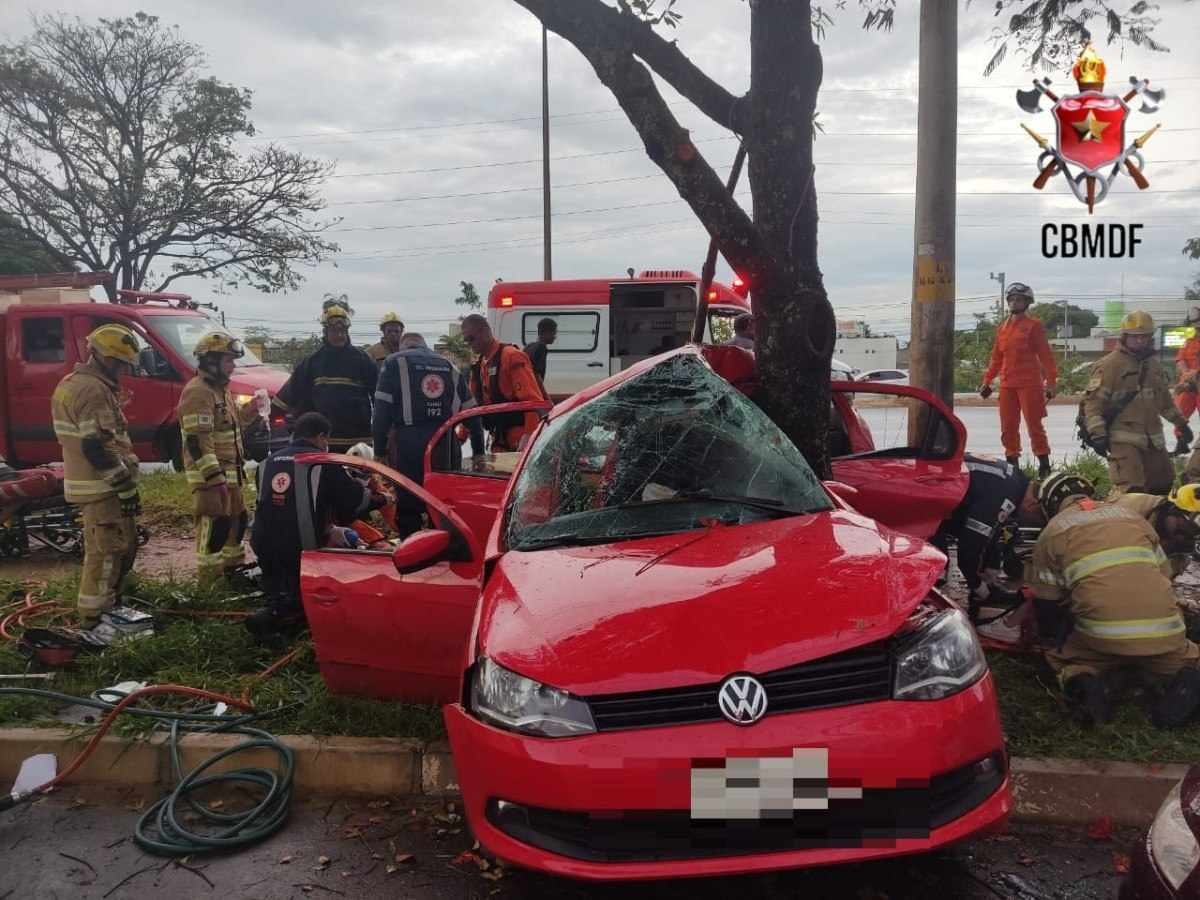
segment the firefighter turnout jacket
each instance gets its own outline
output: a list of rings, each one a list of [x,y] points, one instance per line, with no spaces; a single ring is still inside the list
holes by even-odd
[[[1030,565],[1030,587],[1037,598],[1066,604],[1075,618],[1070,641],[1088,651],[1112,657],[1154,657],[1178,652],[1189,646],[1171,582],[1171,567],[1152,525],[1141,510],[1124,503],[1104,503],[1082,498],[1069,504],[1053,518],[1039,536]]]
[[[131,486],[138,474],[138,463],[118,399],[118,385],[92,362],[76,365],[73,371],[60,381],[53,394],[51,406],[54,431],[62,449],[65,474],[64,492],[67,502],[83,505],[114,497],[118,492]]]
[[[377,365],[381,370],[386,360],[392,353],[397,352],[391,349],[381,341],[370,346],[366,352]]]
[[[275,405],[296,417],[306,412],[315,411],[325,415],[331,423],[330,450],[336,452],[344,452],[358,442],[371,443],[371,412],[378,376],[378,366],[364,350],[349,344],[338,348],[326,343],[299,363],[274,399]]]
[[[1041,321],[1031,315],[1009,316],[998,329],[989,365],[983,378],[983,384],[990,384],[999,373],[1001,388],[1020,388],[1053,386],[1057,379],[1056,365]]]
[[[179,405],[179,416],[182,439],[182,452],[187,482],[193,491],[227,482],[231,485],[241,484],[244,478],[243,472],[244,452],[242,440],[242,428],[251,423],[257,414],[256,406],[249,403],[239,409],[234,403],[227,385],[219,384],[205,372],[193,377],[183,389]]]
[[[390,465],[418,484],[422,482],[424,452],[429,440],[442,424],[462,410],[476,405],[469,392],[467,381],[450,361],[426,347],[415,347],[390,354],[381,372],[375,396],[373,427],[374,448],[377,459],[387,459]],[[451,468],[458,468],[449,460],[458,446],[452,434],[447,434],[434,453],[434,459],[445,460]]]
[[[1120,347],[1099,360],[1094,366],[1085,392],[1083,407],[1086,428],[1092,439],[1107,437],[1110,445],[1126,444],[1142,449],[1166,449],[1160,416],[1179,426],[1187,425],[1174,404],[1159,363],[1154,357],[1139,358]]]
[[[1017,512],[1030,482],[1019,468],[1006,462],[966,454],[963,459],[969,473],[969,483],[965,496],[942,529],[955,537],[957,545],[957,563],[970,590],[974,591],[982,582],[981,572],[985,568],[998,568],[1000,561],[997,557],[1000,539],[1010,521],[1015,527]]]

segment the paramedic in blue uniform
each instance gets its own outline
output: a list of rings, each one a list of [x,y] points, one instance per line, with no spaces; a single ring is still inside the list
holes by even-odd
[[[422,484],[424,452],[430,440],[442,424],[462,410],[477,405],[470,394],[467,380],[450,361],[429,349],[422,335],[409,332],[401,338],[399,351],[388,357],[381,371],[374,401],[373,438],[376,459],[386,459],[390,466],[417,484]],[[421,529],[421,517],[425,505],[405,492],[398,492],[396,524],[401,537]],[[437,471],[458,471],[461,467],[461,449],[453,431],[447,433],[435,448],[432,459]],[[482,448],[482,433],[473,434],[473,445]],[[473,431],[482,429],[477,417],[470,420]]]

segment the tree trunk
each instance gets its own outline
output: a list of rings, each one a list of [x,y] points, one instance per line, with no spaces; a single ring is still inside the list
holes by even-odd
[[[834,344],[834,321],[817,260],[817,206],[812,154],[812,122],[822,75],[821,53],[812,36],[810,3],[793,0],[759,0],[751,6],[751,128],[747,136],[749,147],[749,173],[754,205],[754,223],[771,258],[749,276],[756,322],[756,355],[768,413],[801,450],[819,476],[829,476],[827,432],[830,412],[829,374]]]

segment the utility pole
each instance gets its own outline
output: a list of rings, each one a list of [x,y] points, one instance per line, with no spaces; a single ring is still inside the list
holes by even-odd
[[[913,283],[910,366],[912,383],[937,395],[949,405],[953,404],[954,359],[957,94],[957,0],[920,0],[918,138],[915,210]],[[909,423],[910,440],[925,423],[915,419]]]
[[[548,78],[548,33],[544,22],[542,28],[542,141],[543,163],[543,219],[544,241],[544,280],[552,280],[551,221],[550,165],[549,154],[549,101]]]
[[[1003,313],[1005,294],[1005,272],[998,273],[989,273],[989,278],[1000,283],[1000,294],[997,306],[997,323],[1003,320]]]

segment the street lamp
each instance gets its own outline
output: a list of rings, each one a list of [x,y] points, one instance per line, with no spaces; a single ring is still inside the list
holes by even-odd
[[[997,310],[997,321],[1003,320],[1003,307],[1005,295],[1005,272],[989,273],[989,279],[1000,282],[1000,298]]]

